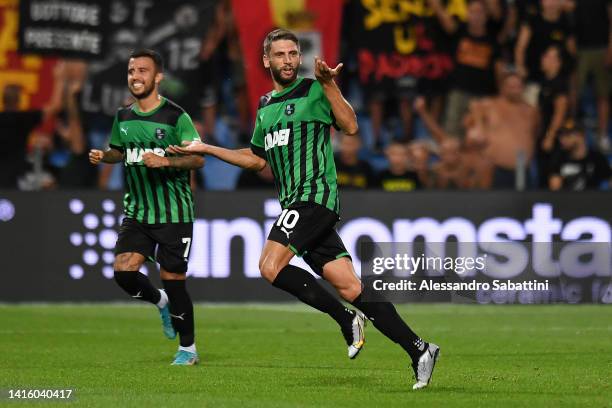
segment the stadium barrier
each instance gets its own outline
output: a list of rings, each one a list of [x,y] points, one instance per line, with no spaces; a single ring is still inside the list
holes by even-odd
[[[359,273],[372,264],[364,250],[371,243],[433,244],[445,242],[456,247],[453,254],[470,249],[475,256],[488,251],[492,267],[474,274],[490,282],[494,278],[512,278],[519,275],[511,270],[525,270],[529,280],[550,281],[552,288],[546,291],[516,290],[499,291],[414,294],[404,299],[410,301],[445,301],[495,303],[520,303],[581,302],[612,303],[610,265],[611,219],[610,194],[603,192],[573,193],[458,192],[386,193],[380,192],[343,192],[341,196],[342,217],[338,229]],[[29,192],[0,191],[0,216],[1,250],[4,268],[3,282],[0,286],[0,302],[61,301],[100,301],[127,300],[112,280],[113,249],[122,217],[122,195],[118,193],[79,191]],[[198,193],[196,197],[196,220],[189,261],[190,291],[195,301],[288,301],[292,299],[259,278],[258,259],[268,231],[281,211],[273,191],[267,192],[216,192]],[[421,281],[429,277],[447,279],[434,271],[420,271],[412,278]],[[157,266],[148,263],[142,270],[158,281]],[[496,251],[489,245],[501,241],[507,246]],[[584,241],[597,243],[584,250]],[[306,267],[299,258],[296,264]]]

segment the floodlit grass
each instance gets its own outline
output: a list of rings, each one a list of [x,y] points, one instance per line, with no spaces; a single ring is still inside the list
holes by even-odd
[[[298,305],[202,305],[196,307],[196,336],[202,364],[194,367],[169,366],[178,343],[163,338],[158,315],[153,306],[128,304],[83,305],[0,305],[0,389],[13,388],[71,388],[76,399],[69,402],[9,402],[4,395],[0,405],[29,406],[156,407],[354,407],[479,406],[612,406],[612,308],[604,306],[497,306],[455,305],[407,305],[397,308],[417,333],[441,346],[441,354],[430,388],[412,392],[413,380],[408,358],[400,348],[385,338],[370,324],[366,329],[367,344],[356,361],[347,360],[345,343],[334,321],[320,313]]]

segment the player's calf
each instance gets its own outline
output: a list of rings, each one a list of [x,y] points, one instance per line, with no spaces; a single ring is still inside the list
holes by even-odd
[[[361,292],[361,283],[355,275],[351,260],[348,256],[344,256],[327,262],[327,258],[318,263],[325,262],[322,269],[324,278],[332,285],[343,299],[350,302],[359,296]],[[348,355],[350,359],[355,359],[362,349],[365,342],[365,331],[366,319],[363,313],[359,311],[351,311],[353,317],[350,323],[341,325],[342,332],[348,345]],[[309,257],[310,262],[314,262],[318,258],[315,254],[315,257]],[[336,249],[336,251],[341,251],[341,249]]]
[[[145,275],[136,271],[115,271],[114,276],[116,283],[127,293],[134,299],[145,301],[156,305],[159,311],[162,322],[162,327],[164,335],[169,339],[174,339],[176,336],[176,332],[173,326],[170,315],[170,311],[168,303],[168,297],[165,292],[154,287]]]
[[[172,321],[172,324],[179,336],[179,352],[183,351],[191,353],[196,353],[195,342],[194,317],[193,310],[193,304],[189,294],[186,288],[186,282],[183,278],[182,280],[161,280],[169,299],[170,316]]]
[[[132,298],[156,304],[160,301],[161,295],[158,289],[153,286],[145,275],[137,271],[114,271],[114,277],[116,282],[125,292],[129,294]]]

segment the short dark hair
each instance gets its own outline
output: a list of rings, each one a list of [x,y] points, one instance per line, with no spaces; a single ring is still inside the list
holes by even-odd
[[[157,72],[163,72],[164,68],[164,64],[162,56],[157,52],[153,50],[149,49],[139,49],[134,51],[130,55],[130,59],[134,58],[147,57],[153,60],[156,68]]]
[[[290,40],[294,42],[297,46],[299,51],[300,46],[299,41],[296,35],[292,32],[288,30],[284,29],[276,29],[268,33],[264,41],[263,46],[264,54],[268,55],[270,51],[272,42],[280,40]]]

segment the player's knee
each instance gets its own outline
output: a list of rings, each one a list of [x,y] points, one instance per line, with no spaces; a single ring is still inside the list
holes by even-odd
[[[260,272],[262,277],[268,281],[268,282],[273,283],[279,273],[279,269],[276,263],[269,261],[263,261],[265,262],[260,262],[259,266]]]
[[[174,259],[170,260],[163,260],[163,266],[160,262],[161,269],[160,272],[162,276],[167,275],[169,280],[184,280],[186,276],[188,265],[186,261],[182,259]]]
[[[351,302],[357,298],[360,295],[361,291],[361,285],[357,283],[352,283],[348,285],[338,289],[338,292],[343,299],[349,302]]]
[[[186,280],[186,273],[176,273],[167,271],[162,268],[160,271],[160,276],[163,281],[173,281]]]
[[[142,265],[142,263],[138,257],[134,256],[130,253],[125,253],[123,254],[119,254],[116,258],[113,267],[115,271],[138,271]]]

